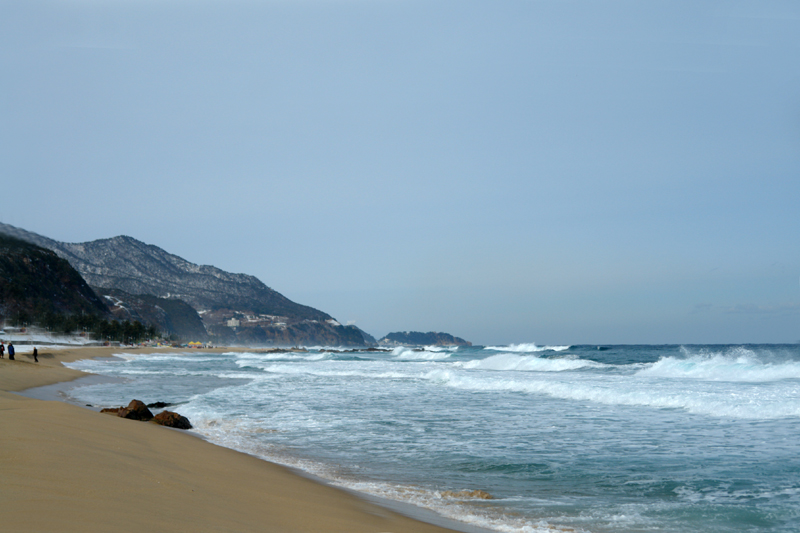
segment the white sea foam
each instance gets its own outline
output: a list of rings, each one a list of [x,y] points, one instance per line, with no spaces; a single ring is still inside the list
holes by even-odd
[[[241,367],[251,367],[262,368],[264,364],[271,363],[275,361],[319,361],[331,359],[334,355],[326,351],[319,353],[311,353],[307,354],[293,353],[248,353],[236,354],[237,356],[235,363]]]
[[[280,447],[252,438],[259,432],[271,432],[276,430],[263,429],[256,423],[242,419],[233,419],[214,416],[208,412],[196,411],[189,406],[185,410],[195,425],[195,431],[217,444],[251,454],[266,460],[299,469],[325,480],[336,486],[387,499],[406,503],[431,510],[444,517],[474,526],[505,533],[552,533],[560,531],[580,532],[580,529],[566,528],[551,525],[544,520],[534,522],[523,518],[509,516],[500,509],[478,505],[467,499],[445,497],[444,491],[412,485],[371,480],[367,481],[358,479],[340,467],[296,456]],[[465,489],[464,487],[453,487],[449,489],[455,492]]]
[[[684,379],[686,378],[711,381],[750,382],[765,382],[789,379],[800,379],[800,362],[796,361],[765,362],[752,350],[740,347],[731,349],[725,352],[705,352],[694,354],[685,350],[688,356],[684,358],[676,357],[666,357],[638,371],[639,376]]]
[[[382,482],[366,482],[335,478],[330,480],[334,484],[353,490],[387,499],[408,503],[431,510],[447,518],[474,526],[504,533],[555,533],[569,531],[575,533],[583,532],[585,530],[572,528],[563,528],[549,523],[545,520],[533,521],[504,514],[493,508],[476,505],[468,500],[461,500],[443,496],[444,491],[440,491],[407,485],[393,484]]]
[[[636,381],[629,379],[614,379],[583,381],[555,381],[548,379],[503,379],[481,376],[474,376],[448,369],[438,369],[426,373],[424,378],[451,387],[460,389],[486,391],[504,391],[546,395],[551,397],[570,400],[585,401],[609,405],[643,406],[657,408],[682,409],[694,414],[723,417],[754,419],[771,419],[793,417],[800,417],[800,400],[795,393],[792,397],[779,393],[762,393],[759,397],[725,390],[696,390],[683,387],[659,387],[651,381]]]
[[[409,374],[397,372],[372,372],[361,370],[339,370],[334,367],[325,368],[320,366],[303,366],[288,364],[270,364],[261,368],[266,372],[290,375],[308,375],[324,377],[361,377],[379,379],[407,379],[415,376]]]
[[[334,346],[307,346],[306,349],[312,351],[318,351],[337,352],[341,349]]]
[[[424,350],[431,352],[445,352],[443,351],[453,352],[458,351],[458,346],[445,346],[431,345],[426,347],[425,345]]]
[[[214,362],[218,361],[219,357],[211,357],[199,356],[192,354],[122,354],[115,354],[115,356],[126,360],[127,361],[133,361],[144,358],[146,357],[149,361],[156,362],[180,362],[182,365],[187,363],[192,364]]]
[[[512,354],[498,354],[482,359],[454,363],[454,366],[470,369],[476,369],[502,371],[523,371],[546,372],[554,372],[584,368],[598,368],[608,366],[594,361],[576,358],[555,358],[551,359],[534,356],[523,356]]]
[[[507,352],[527,353],[549,351],[557,351],[555,352],[564,351],[570,349],[571,345],[540,346],[532,343],[525,343],[521,344],[514,344],[506,346],[488,346],[483,349],[488,350]]]
[[[203,353],[144,355],[122,354],[126,360],[93,360],[91,371],[129,377],[120,383],[94,385],[75,397],[95,405],[117,405],[136,397],[181,401],[179,411],[213,442],[304,470],[340,486],[429,508],[442,515],[496,531],[556,533],[558,523],[593,531],[728,531],[740,505],[775,506],[781,516],[793,516],[800,496],[791,472],[796,471],[797,423],[800,418],[800,384],[795,380],[796,348],[735,348],[645,348],[640,359],[636,348],[629,349],[630,358],[589,354],[609,365],[577,357],[576,352],[506,350],[461,349],[458,354],[442,347],[354,356],[339,353],[231,354],[222,358]],[[493,501],[465,501],[444,497],[443,490],[484,489],[500,498]],[[748,481],[739,488],[712,481],[736,476]],[[705,520],[694,519],[719,503],[727,507]],[[244,378],[228,386],[217,378]],[[597,488],[597,479],[610,482],[609,489]],[[167,375],[189,375],[173,382]]]
[[[421,350],[415,350],[403,347],[393,349],[392,354],[396,359],[403,360],[414,360],[429,361],[442,360],[450,358],[451,354],[449,351],[439,350],[432,351],[427,349]]]

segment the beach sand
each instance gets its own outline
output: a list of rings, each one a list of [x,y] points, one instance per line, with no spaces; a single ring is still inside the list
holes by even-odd
[[[38,366],[27,353],[17,354],[17,361],[0,360],[0,529],[5,532],[218,532],[444,532],[452,530],[417,521],[338,489],[302,477],[285,468],[242,453],[213,445],[188,433],[143,422],[122,419],[65,403],[27,398],[10,392],[76,379],[87,374],[63,367],[60,362],[118,354],[121,348],[88,348],[57,350],[42,348]]]

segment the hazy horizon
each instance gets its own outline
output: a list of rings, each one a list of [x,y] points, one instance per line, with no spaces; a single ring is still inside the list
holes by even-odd
[[[404,1],[99,1],[54,1],[0,2],[0,117],[0,167],[3,173],[0,221],[61,241],[76,243],[126,234],[191,261],[254,276],[296,302],[318,308],[377,337],[392,331],[444,331],[479,344],[792,343],[800,341],[800,257],[797,204],[800,194],[800,5],[790,2]]]

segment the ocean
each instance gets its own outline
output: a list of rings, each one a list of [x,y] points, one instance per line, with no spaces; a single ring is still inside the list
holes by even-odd
[[[422,507],[470,525],[505,532],[583,531],[588,532],[800,532],[800,345],[521,346],[398,348],[388,352],[343,352],[322,348],[296,353],[233,352],[216,354],[194,352],[145,355],[122,351],[116,358],[80,361],[67,366],[123,380],[75,387],[68,392],[73,401],[100,406],[120,406],[135,398],[146,402],[165,401],[192,421],[196,432],[215,443],[306,471],[334,485]]]

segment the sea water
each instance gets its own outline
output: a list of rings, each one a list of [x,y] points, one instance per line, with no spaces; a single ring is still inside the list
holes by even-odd
[[[545,346],[527,345],[410,349],[401,347],[388,352],[340,352],[321,348],[298,353],[179,353],[144,355],[122,352],[114,359],[78,361],[68,366],[95,373],[125,378],[122,382],[95,384],[70,390],[74,400],[98,406],[118,406],[136,398],[146,402],[165,401],[190,419],[197,432],[213,442],[307,471],[339,486],[431,509],[444,516],[496,531],[550,532],[560,529],[594,532],[723,532],[800,531],[800,345],[687,346]],[[483,490],[492,500],[463,492]]]

